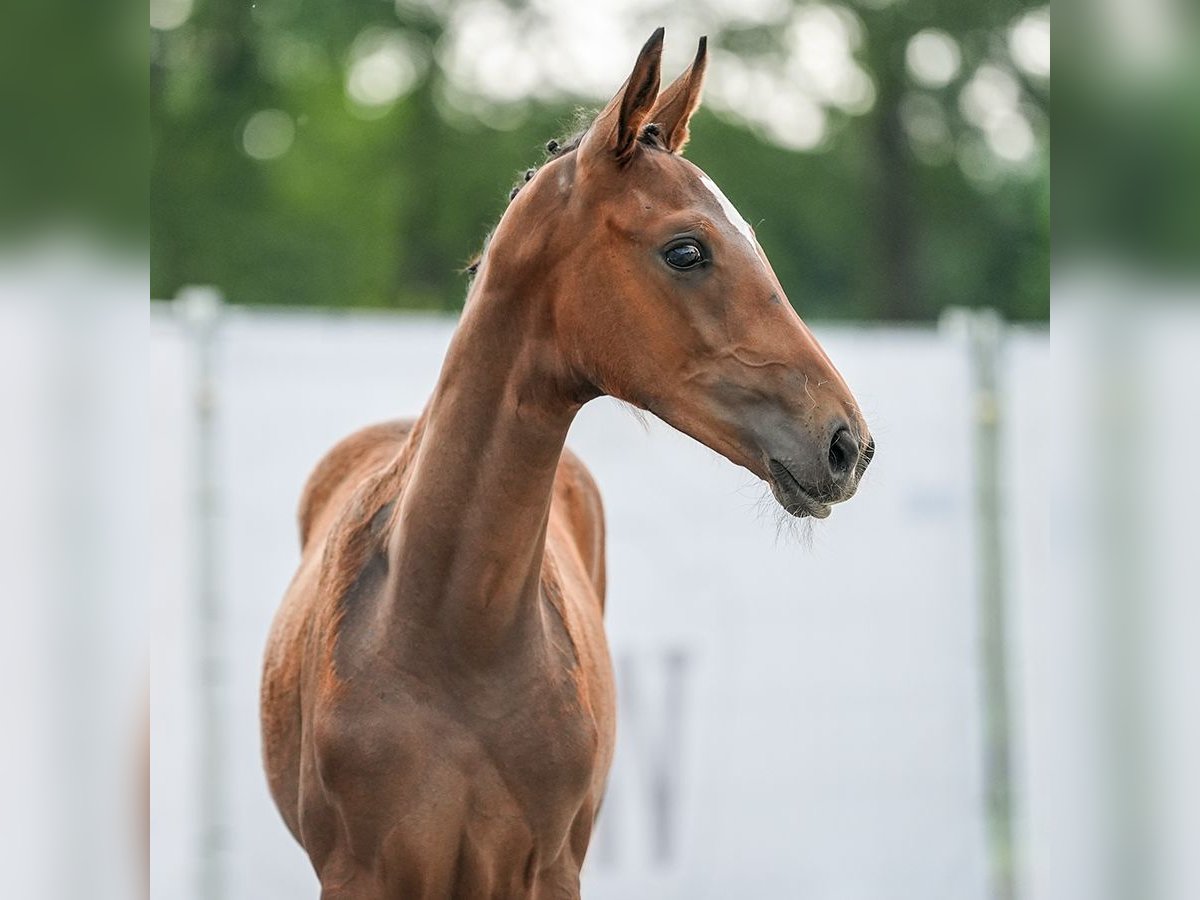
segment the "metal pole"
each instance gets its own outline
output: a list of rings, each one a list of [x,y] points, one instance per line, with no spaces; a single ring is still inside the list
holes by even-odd
[[[176,302],[192,344],[196,364],[193,403],[196,418],[195,501],[196,538],[195,543],[196,608],[199,644],[200,717],[198,791],[198,876],[197,897],[201,900],[225,900],[225,863],[224,729],[223,703],[226,686],[226,675],[223,654],[223,619],[218,581],[218,532],[219,498],[216,471],[216,437],[214,431],[217,403],[214,351],[223,303],[220,293],[212,287],[190,287],[181,291]]]
[[[965,339],[971,377],[977,586],[980,620],[980,639],[983,669],[982,697],[984,708],[984,771],[989,870],[992,900],[1014,900],[1016,865],[1011,786],[1009,677],[1007,664],[1008,634],[1006,599],[1006,557],[1001,453],[1003,388],[1000,373],[1005,331],[1004,321],[995,310],[952,309],[943,319],[943,327]]]

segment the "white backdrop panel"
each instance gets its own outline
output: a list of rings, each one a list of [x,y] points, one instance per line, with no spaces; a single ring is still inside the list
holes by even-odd
[[[974,581],[968,373],[964,349],[930,331],[817,328],[817,333],[864,406],[880,449],[859,495],[804,540],[778,533],[776,514],[751,476],[655,420],[645,429],[619,405],[603,399],[584,407],[568,441],[590,466],[604,494],[609,528],[609,629],[620,682],[620,736],[611,785],[584,878],[588,900],[747,897],[837,900],[983,900],[986,893],[980,727],[980,673]],[[256,687],[264,635],[298,558],[294,511],[301,486],[315,461],[336,439],[369,422],[418,413],[433,386],[453,325],[442,318],[233,313],[224,317],[217,344],[218,399],[219,584],[224,610],[227,841],[228,900],[317,896],[316,879],[271,804],[260,769]],[[156,770],[180,779],[156,781],[156,898],[192,900],[195,837],[186,779],[196,703],[186,618],[193,603],[186,577],[159,577],[156,660],[175,657],[176,664],[157,667],[156,718]],[[155,455],[183,453],[187,417],[171,410],[190,401],[178,382],[180,344],[169,315],[158,315],[151,361],[171,377],[153,377]],[[186,466],[157,465],[155,493],[180,499],[154,533],[158,559],[187,558],[177,543],[188,534]]]

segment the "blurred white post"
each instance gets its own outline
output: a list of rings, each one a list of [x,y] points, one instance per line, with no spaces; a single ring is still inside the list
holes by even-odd
[[[973,395],[974,499],[976,526],[976,570],[983,672],[984,769],[991,895],[996,900],[1014,900],[1016,866],[1012,800],[1010,705],[1007,655],[1009,651],[1005,573],[1004,520],[1001,447],[1002,384],[999,377],[1006,325],[996,310],[951,308],[941,317],[942,331],[964,342],[969,358]]]
[[[197,807],[199,811],[197,869],[199,876],[197,900],[225,900],[226,808],[224,768],[224,735],[226,679],[224,620],[218,577],[219,498],[217,489],[215,424],[217,408],[215,349],[223,306],[222,296],[214,287],[198,286],[183,288],[175,302],[195,353],[195,388],[192,400],[197,423],[194,510],[196,524],[195,609],[199,639],[200,689],[200,735]]]
[[[1160,588],[1153,593],[1146,525],[1166,505],[1145,487],[1143,479],[1122,477],[1144,459],[1146,439],[1177,414],[1166,404],[1158,415],[1147,415],[1147,406],[1155,395],[1147,386],[1162,359],[1152,361],[1147,349],[1146,311],[1135,316],[1127,303],[1112,304],[1097,318],[1088,347],[1094,421],[1092,442],[1101,473],[1117,473],[1117,477],[1103,476],[1107,503],[1124,514],[1102,517],[1094,550],[1099,589],[1095,598],[1099,663],[1091,675],[1105,710],[1100,733],[1100,771],[1108,792],[1102,843],[1110,898],[1164,897],[1155,873],[1156,836],[1150,795],[1155,776],[1150,749],[1157,711],[1150,681],[1156,673],[1150,659],[1155,614],[1163,610]]]

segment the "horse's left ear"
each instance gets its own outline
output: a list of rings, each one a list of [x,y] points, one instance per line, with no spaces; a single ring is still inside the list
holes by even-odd
[[[610,154],[623,164],[632,156],[642,125],[646,122],[657,98],[660,84],[660,64],[663,45],[664,29],[660,26],[651,36],[641,50],[632,72],[622,87],[593,121],[580,146],[580,156],[584,159],[594,159]]]
[[[675,154],[681,152],[689,137],[689,121],[699,106],[707,63],[707,36],[700,38],[696,56],[690,67],[660,94],[649,120],[660,125],[668,149]]]

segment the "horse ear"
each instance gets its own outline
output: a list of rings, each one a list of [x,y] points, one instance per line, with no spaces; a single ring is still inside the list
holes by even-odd
[[[643,47],[629,77],[621,88],[594,120],[581,144],[581,158],[593,159],[610,154],[623,164],[631,157],[642,125],[646,122],[657,97],[660,84],[660,65],[664,33],[664,27],[657,28]]]
[[[668,149],[675,154],[681,152],[689,137],[689,121],[699,106],[707,64],[707,36],[700,38],[697,52],[694,61],[672,84],[661,93],[650,116],[650,120],[660,125]]]

